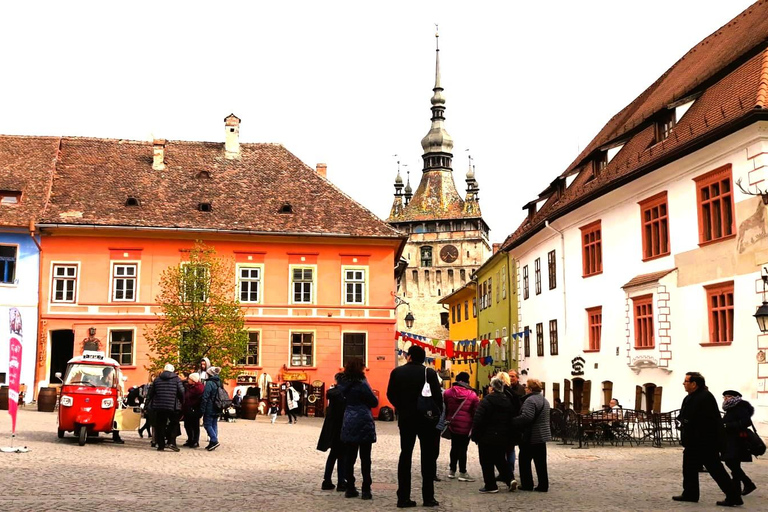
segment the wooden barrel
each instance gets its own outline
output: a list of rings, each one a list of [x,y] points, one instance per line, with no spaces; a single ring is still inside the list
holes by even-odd
[[[242,401],[241,406],[241,418],[249,420],[255,420],[258,412],[259,400],[256,396],[245,396]]]
[[[0,386],[0,410],[9,410],[9,386]]]
[[[53,387],[48,387],[46,388],[41,388],[38,393],[37,403],[38,405],[38,411],[43,412],[54,412],[57,398],[57,388]]]

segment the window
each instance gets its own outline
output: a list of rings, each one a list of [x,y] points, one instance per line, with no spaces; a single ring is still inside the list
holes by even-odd
[[[260,302],[260,294],[262,273],[260,267],[239,267],[239,282],[238,286],[239,292],[239,301],[245,303],[256,303]]]
[[[472,301],[473,313],[473,318],[476,318],[477,316],[477,299],[475,298],[474,297]]]
[[[345,366],[348,360],[352,358],[358,358],[365,362],[366,362],[366,333],[343,333],[343,346],[342,365]]]
[[[424,246],[420,248],[421,258],[421,267],[432,267],[432,246]]]
[[[461,322],[462,318],[461,309],[461,305],[460,303],[455,305],[456,315],[456,321],[457,323]]]
[[[550,347],[550,355],[558,355],[558,347],[557,324],[557,320],[550,320],[549,323]]]
[[[506,271],[506,266],[502,266],[501,273],[501,287],[502,299],[506,299],[506,292],[507,288],[506,286],[507,282]]]
[[[542,289],[541,286],[541,263],[540,258],[536,258],[535,262],[535,292],[537,295],[541,294]]]
[[[731,165],[729,164],[695,179],[697,188],[699,231],[699,244],[726,238],[735,235],[733,208],[733,196],[731,184],[732,175],[731,170]]]
[[[366,292],[365,287],[365,269],[345,269],[344,274],[345,304],[365,304],[365,296]]]
[[[110,347],[109,349],[110,357],[122,365],[133,366],[133,330],[114,330],[110,332]]]
[[[528,271],[528,267],[527,265],[523,267],[523,296],[524,300],[529,298],[529,292]]]
[[[466,301],[464,303],[464,314],[465,320],[468,320],[469,318],[469,303],[470,302]]]
[[[112,301],[136,301],[137,268],[137,264],[113,264],[112,271],[113,271],[112,282]]]
[[[313,362],[313,333],[291,333],[291,366],[295,367],[306,366],[312,366]]]
[[[544,356],[543,341],[543,323],[537,323],[536,326],[537,348],[537,356]]]
[[[78,269],[76,265],[54,265],[53,270],[53,302],[64,303],[74,303]]]
[[[599,351],[601,342],[602,314],[602,306],[595,307],[586,309],[588,320],[589,338],[589,351]]]
[[[20,203],[21,195],[21,191],[5,190],[0,190],[0,205],[16,205]]]
[[[488,281],[487,294],[486,307],[491,307],[492,305],[492,289],[493,291],[492,282],[492,278],[489,277]]]
[[[635,348],[639,349],[654,348],[654,343],[653,321],[652,298],[652,294],[633,298],[633,304],[635,315]]]
[[[593,275],[598,274],[602,272],[601,226],[601,221],[599,220],[581,228],[583,252],[583,277],[587,277]]]
[[[656,122],[655,131],[655,142],[657,143],[667,139],[670,135],[676,123],[675,110],[670,109],[662,112],[660,119]]]
[[[530,349],[530,330],[528,326],[527,325],[524,329],[524,357],[530,357],[531,352]]]
[[[257,331],[248,331],[248,341],[247,345],[246,356],[238,361],[238,365],[259,366],[260,340],[260,333]]]
[[[548,279],[549,289],[551,290],[556,288],[556,269],[555,250],[548,252]]]
[[[732,282],[722,283],[705,287],[707,299],[709,318],[709,343],[716,344],[727,344],[732,342],[734,338],[734,283]]]
[[[451,323],[454,324],[456,323],[456,313],[455,306],[451,306]]]
[[[193,264],[182,263],[183,285],[182,295],[181,298],[182,302],[207,302],[210,285],[210,278],[207,266],[197,264]]]
[[[640,202],[642,231],[643,261],[670,254],[668,218],[667,199],[667,191]]]
[[[293,268],[292,273],[293,303],[304,303],[308,304],[313,302],[313,268],[305,268]]]
[[[5,246],[0,246],[0,283],[9,284],[13,284],[15,281],[15,273],[17,257],[17,246],[3,245]]]

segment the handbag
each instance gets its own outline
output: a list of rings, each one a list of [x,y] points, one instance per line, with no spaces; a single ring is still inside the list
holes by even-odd
[[[445,425],[441,432],[441,437],[448,439],[452,439],[452,434],[449,428],[451,423],[458,413],[462,408],[468,397],[465,398],[450,419],[445,419]]]
[[[427,368],[425,367],[425,382],[420,395],[417,400],[416,408],[418,413],[426,420],[434,424],[438,422],[440,418],[440,412],[439,408],[434,401],[432,397],[431,389],[427,381]]]
[[[766,446],[764,442],[760,436],[759,436],[753,423],[751,423],[752,430],[748,429],[746,431],[746,439],[748,451],[755,457],[764,455],[766,451]]]

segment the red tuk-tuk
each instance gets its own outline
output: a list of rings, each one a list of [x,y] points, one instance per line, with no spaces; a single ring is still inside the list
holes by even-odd
[[[68,361],[59,400],[58,421],[58,437],[63,439],[65,432],[74,432],[81,447],[85,444],[88,436],[102,432],[112,432],[114,428],[115,415],[118,405],[121,378],[119,362],[107,357],[103,352],[85,351],[82,356],[75,357]],[[61,379],[61,375],[57,372],[56,376]]]

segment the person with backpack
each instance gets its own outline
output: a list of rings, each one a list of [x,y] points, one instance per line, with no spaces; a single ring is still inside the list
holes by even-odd
[[[203,425],[209,437],[209,443],[206,447],[206,451],[212,451],[220,446],[218,438],[218,420],[222,410],[223,405],[219,396],[219,390],[223,390],[219,376],[221,368],[213,366],[207,369],[207,377],[201,402],[201,409],[203,413]],[[224,390],[225,395],[227,390]]]

